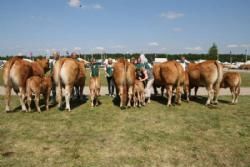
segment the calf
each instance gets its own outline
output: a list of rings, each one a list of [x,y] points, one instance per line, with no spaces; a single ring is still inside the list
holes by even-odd
[[[145,105],[144,89],[144,87],[143,82],[139,81],[140,80],[135,80],[134,89],[134,94],[133,98],[134,102],[134,107],[138,106],[141,107],[143,105]]]
[[[77,97],[77,98],[82,99],[83,99],[83,91],[85,84],[86,76],[85,65],[84,61],[80,61],[78,62],[79,68],[79,72],[76,82],[75,80],[75,85],[74,85]]]
[[[90,79],[89,86],[91,101],[91,107],[98,106],[96,105],[100,104],[100,100],[99,102],[98,97],[100,94],[100,87],[101,89],[100,77],[91,77]]]
[[[26,89],[27,95],[28,105],[28,109],[29,113],[31,110],[30,103],[31,105],[32,97],[32,93],[36,94],[35,95],[35,102],[36,108],[38,112],[42,112],[41,111],[39,106],[40,94],[43,94],[43,96],[45,100],[46,110],[50,109],[49,108],[49,100],[50,94],[52,87],[52,80],[50,76],[41,77],[35,76],[33,76],[29,78],[28,77]]]
[[[224,73],[222,81],[220,85],[221,88],[227,88],[229,87],[232,94],[232,104],[234,104],[238,103],[238,98],[240,93],[241,77],[239,73],[237,72],[228,72]]]

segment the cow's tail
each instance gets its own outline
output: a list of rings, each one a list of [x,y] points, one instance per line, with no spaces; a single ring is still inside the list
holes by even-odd
[[[123,95],[123,103],[122,101],[123,105],[126,105],[128,96],[128,89],[127,84],[128,86],[127,76],[127,72],[128,68],[127,63],[125,59],[123,59],[124,68],[123,83],[123,93],[122,91]]]
[[[215,64],[217,68],[217,73],[218,75],[216,83],[216,86],[220,87],[220,84],[223,78],[223,69],[221,65],[218,61],[215,61]]]
[[[57,102],[59,103],[60,106],[62,95],[62,83],[60,75],[62,66],[63,66],[64,62],[64,61],[62,58],[61,60],[59,59],[55,64],[53,68],[53,80],[56,87],[55,88]]]
[[[61,76],[60,78],[61,69],[64,63],[64,60],[58,60],[55,64],[53,68],[54,68],[53,71],[53,78],[56,85],[61,84]]]

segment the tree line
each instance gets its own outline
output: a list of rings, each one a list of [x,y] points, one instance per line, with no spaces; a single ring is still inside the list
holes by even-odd
[[[179,59],[183,56],[185,56],[187,60],[191,61],[204,60],[218,60],[222,62],[233,62],[231,63],[238,62],[245,62],[246,60],[250,60],[250,58],[246,57],[246,55],[242,54],[219,54],[217,45],[214,42],[211,47],[209,49],[207,54],[194,54],[190,53],[184,54],[176,54],[156,53],[145,53],[145,55],[149,61],[149,62],[153,62],[156,58],[166,58],[169,60],[175,60]],[[109,58],[115,59],[123,57],[129,59],[134,58],[138,58],[140,55],[140,53],[127,54],[121,53],[107,53],[99,54],[101,53],[97,53],[95,54],[80,54],[79,57],[89,61],[94,58],[97,59],[101,59],[103,60]],[[1,58],[0,56],[0,60],[7,60],[13,56],[2,56]],[[32,59],[42,58],[43,57],[47,57],[44,55],[38,55],[40,56],[32,57]],[[31,57],[23,55],[24,58],[28,58],[30,59]],[[66,55],[63,56],[66,57]],[[49,57],[52,58],[52,56]]]

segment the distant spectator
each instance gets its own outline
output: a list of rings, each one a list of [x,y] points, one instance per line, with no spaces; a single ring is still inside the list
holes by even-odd
[[[79,57],[77,53],[76,52],[72,52],[70,56],[72,58],[76,60],[77,60],[78,56]]]
[[[95,59],[92,59],[91,64],[91,65],[90,77],[99,77],[100,75],[99,67],[98,64],[97,64]]]
[[[180,61],[179,61],[182,66],[185,72],[188,67],[188,64],[191,63],[187,60],[186,59],[184,56],[182,56]]]
[[[108,92],[109,96],[114,96],[114,87],[113,72],[113,62],[111,58],[110,59],[109,57],[108,62],[105,67],[105,75],[107,80],[108,86]]]

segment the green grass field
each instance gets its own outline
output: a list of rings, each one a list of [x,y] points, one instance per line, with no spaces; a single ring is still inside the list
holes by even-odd
[[[242,80],[242,86],[245,87],[250,87],[250,73],[243,72],[239,73],[241,74]],[[104,70],[102,69],[100,69],[101,81],[101,85],[103,86],[107,86],[107,82],[105,76]],[[86,83],[87,86],[89,83],[89,69],[87,69],[87,78],[85,83]],[[2,70],[0,70],[0,85],[3,85]]]
[[[242,85],[240,86],[245,87],[250,87],[250,73],[243,72],[239,73],[241,74],[242,80]]]
[[[48,111],[40,114],[36,112],[30,113],[26,113],[20,112],[19,104],[17,98],[13,97],[12,104],[12,108],[16,108],[14,113],[5,113],[3,105],[0,106],[0,166],[16,166],[21,167],[34,166],[38,167],[43,166],[64,167],[83,166],[107,167],[124,166],[128,167],[161,166],[235,166],[239,167],[249,166],[250,162],[250,96],[244,96],[240,97],[238,105],[230,105],[231,96],[221,97],[220,105],[210,108],[204,106],[205,99],[201,98],[194,102],[187,103],[183,102],[181,106],[166,107],[164,99],[158,99],[145,107],[122,110],[112,103],[112,98],[108,97],[101,97],[102,105],[91,110],[89,101],[80,105],[74,104],[75,107],[71,113],[58,111],[55,107]],[[4,99],[0,95],[0,103],[4,105]]]

